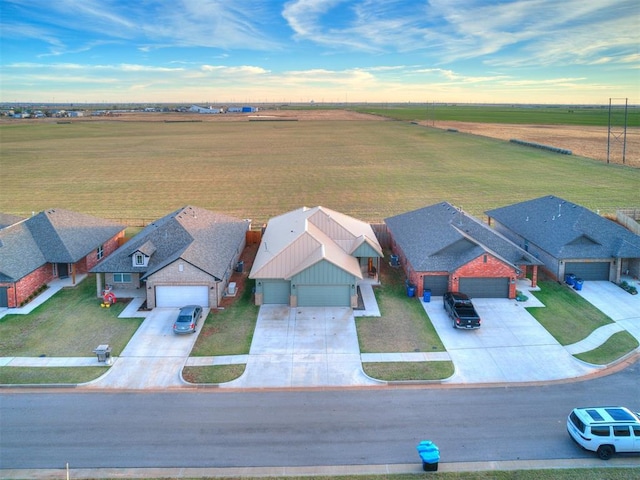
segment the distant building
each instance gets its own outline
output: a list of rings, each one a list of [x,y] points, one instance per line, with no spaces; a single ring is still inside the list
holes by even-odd
[[[223,109],[209,106],[207,107],[203,107],[196,105],[192,105],[189,109],[190,112],[193,112],[203,114],[216,114],[223,113]]]

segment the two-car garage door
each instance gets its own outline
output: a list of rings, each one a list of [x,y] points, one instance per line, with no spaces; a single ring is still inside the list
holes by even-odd
[[[156,300],[156,307],[181,307],[187,305],[199,305],[203,307],[209,307],[209,288],[205,285],[199,285],[195,286],[155,286]]]
[[[459,291],[468,295],[472,298],[508,298],[509,294],[509,278],[505,277],[495,278],[464,277],[459,279]]]
[[[325,306],[332,307],[336,306],[351,307],[350,285],[297,285],[298,294],[297,303],[299,307],[314,307]]]
[[[459,291],[469,295],[471,298],[507,298],[509,295],[509,278],[503,277],[499,278],[461,277],[459,281]],[[423,288],[431,290],[432,296],[442,296],[448,289],[448,283],[449,277],[446,275],[428,275],[423,277]]]
[[[279,281],[271,280],[262,282],[263,304],[289,304],[292,291],[297,297],[297,306],[301,307],[320,306],[342,306],[349,307],[351,304],[350,285],[297,285],[295,289],[291,290],[291,283],[287,281]]]
[[[585,280],[597,281],[598,280],[609,280],[610,263],[606,262],[567,262],[565,265],[565,270],[566,274],[574,274],[578,278]]]

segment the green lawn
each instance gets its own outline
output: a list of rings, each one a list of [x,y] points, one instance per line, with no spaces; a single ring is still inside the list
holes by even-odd
[[[610,318],[597,309],[566,285],[550,281],[541,281],[537,284],[542,290],[530,293],[543,303],[545,307],[530,307],[526,309],[562,345],[570,345],[587,338],[595,329],[613,322]],[[639,345],[637,340],[628,332],[622,331],[611,336],[604,344],[593,350],[575,356],[579,359],[592,364],[604,365],[612,362],[635,350]]]
[[[540,106],[536,107],[517,105],[465,105],[424,104],[413,106],[356,106],[354,110],[365,113],[371,113],[405,121],[422,120],[457,121],[481,123],[561,125],[609,126],[609,106]],[[627,111],[627,127],[640,127],[640,110],[636,107],[629,107]],[[613,103],[611,111],[611,118],[615,126],[624,125],[624,107]]]
[[[526,310],[551,333],[561,345],[569,345],[582,340],[599,327],[613,322],[610,318],[594,307],[580,296],[567,285],[552,281],[538,281],[539,291],[530,293],[544,304],[545,308],[530,307]]]
[[[575,355],[575,357],[585,362],[598,365],[606,365],[618,359],[631,352],[640,346],[636,339],[626,331],[622,331],[614,334],[601,346],[593,350]]]
[[[362,475],[336,475],[286,476],[287,480],[417,480],[431,480],[435,479],[442,480],[636,480],[640,474],[639,468],[606,467],[596,468],[590,467],[587,468],[547,469],[541,470],[519,470],[505,471],[493,470],[473,472],[425,472],[406,474]],[[243,477],[215,477],[219,480],[271,480],[284,477]]]
[[[65,288],[27,315],[9,314],[0,319],[0,357],[16,356],[31,357],[45,356],[54,357],[94,357],[93,349],[102,344],[109,344],[112,348],[112,355],[118,356],[142,322],[142,318],[131,318],[123,319],[117,318],[127,304],[121,300],[108,309],[100,308],[100,301],[96,296],[96,280],[92,274],[74,288]]]
[[[361,353],[418,352],[441,352],[445,349],[434,327],[423,308],[419,299],[407,296],[404,272],[399,268],[391,268],[386,261],[381,264],[380,274],[381,286],[374,288],[375,296],[381,313],[381,317],[356,317],[356,325]],[[409,362],[363,363],[363,369],[370,377],[387,381],[437,380],[449,378],[455,372],[451,361],[436,361],[434,362]]]

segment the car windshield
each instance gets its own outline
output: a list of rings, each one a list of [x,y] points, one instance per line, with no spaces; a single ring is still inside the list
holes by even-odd
[[[180,315],[177,320],[177,322],[183,322],[187,323],[191,322],[192,318],[190,315]]]

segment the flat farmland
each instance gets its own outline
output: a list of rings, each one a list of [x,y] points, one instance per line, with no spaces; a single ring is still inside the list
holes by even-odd
[[[144,224],[188,204],[253,220],[257,226],[272,217],[302,206],[322,205],[370,222],[440,201],[448,201],[481,218],[485,210],[548,194],[557,195],[603,213],[614,213],[616,209],[640,204],[640,169],[612,164],[574,155],[568,156],[512,144],[508,141],[361,115],[329,115],[290,121],[264,121],[269,120],[295,120],[299,112],[279,113],[280,117],[249,121],[250,116],[196,120],[179,115],[92,119],[60,123],[53,121],[13,121],[0,124],[1,155],[0,160],[0,212],[24,216],[49,208],[65,208],[119,221],[130,226]]]

